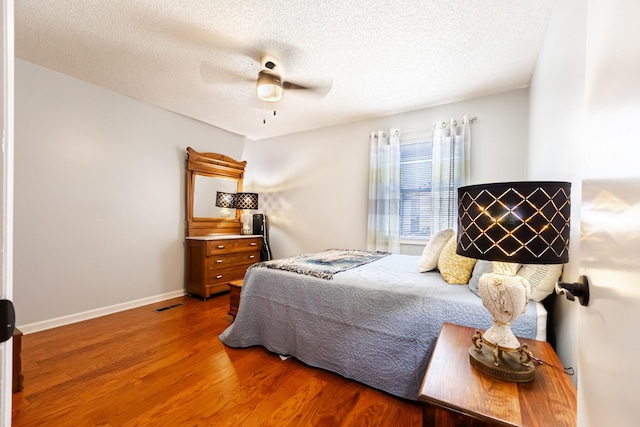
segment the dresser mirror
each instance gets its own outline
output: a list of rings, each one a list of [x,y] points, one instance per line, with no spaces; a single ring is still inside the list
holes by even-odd
[[[221,178],[195,174],[194,183],[194,203],[193,212],[194,218],[224,218],[229,216],[222,213],[223,208],[216,206],[216,196],[217,192],[234,193],[238,193],[238,181],[233,179]],[[233,216],[235,210],[231,208],[231,216]]]
[[[243,180],[246,161],[237,161],[227,156],[216,153],[200,153],[189,147],[187,151],[187,237],[201,236],[213,234],[239,234],[241,228],[240,213],[232,208],[230,217],[225,217],[220,208],[215,206],[217,192],[237,193],[242,191]]]

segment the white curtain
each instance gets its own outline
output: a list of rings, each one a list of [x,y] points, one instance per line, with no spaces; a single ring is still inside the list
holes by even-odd
[[[470,126],[468,117],[464,115],[461,126],[457,126],[452,117],[448,126],[443,122],[437,122],[434,126],[432,156],[433,160],[432,171],[432,185],[431,230],[431,236],[442,230],[455,227],[457,215],[457,188],[468,183],[470,176]]]
[[[389,132],[381,131],[371,133],[370,142],[369,208],[368,221],[367,250],[386,251],[399,254],[400,248],[400,132],[392,128]]]

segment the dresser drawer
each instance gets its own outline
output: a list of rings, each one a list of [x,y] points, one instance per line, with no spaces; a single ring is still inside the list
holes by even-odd
[[[207,268],[210,272],[240,266],[253,264],[261,260],[259,251],[253,251],[251,252],[242,252],[227,254],[214,255],[207,257]]]
[[[220,254],[225,254],[237,252],[251,251],[260,250],[260,237],[255,238],[250,238],[228,239],[207,241],[207,246],[206,255],[209,256]]]
[[[221,284],[226,284],[231,281],[240,279],[244,278],[246,272],[247,266],[238,266],[224,269],[214,272],[209,272],[208,276],[206,280],[206,286],[211,286]]]

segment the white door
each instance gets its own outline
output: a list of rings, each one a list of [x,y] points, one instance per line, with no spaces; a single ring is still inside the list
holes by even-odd
[[[640,235],[640,179],[588,179],[583,182],[581,245],[581,273],[587,275],[591,282],[591,292],[590,303],[586,310],[580,310],[579,322],[580,334],[578,346],[580,377],[578,381],[579,409],[579,426],[627,426],[636,425],[640,412],[638,405],[637,389],[640,373],[637,367],[636,355],[640,354],[640,340],[636,337],[640,331]]]
[[[12,299],[13,289],[12,281],[13,265],[13,112],[13,72],[14,68],[13,29],[13,0],[3,0],[2,15],[2,57],[3,83],[0,87],[2,98],[0,119],[2,123],[2,157],[0,178],[2,191],[2,211],[0,232],[1,269],[0,299]],[[11,426],[12,380],[12,339],[0,344],[0,426],[5,427]]]
[[[635,426],[640,418],[640,408],[637,389],[640,382],[640,370],[637,366],[637,356],[640,350],[640,202],[640,136],[638,129],[640,114],[640,38],[640,2],[628,0],[590,0],[587,9],[586,68],[585,78],[586,134],[580,146],[585,156],[582,190],[580,257],[580,273],[588,276],[592,282],[590,306],[578,310],[578,418],[579,426]]]

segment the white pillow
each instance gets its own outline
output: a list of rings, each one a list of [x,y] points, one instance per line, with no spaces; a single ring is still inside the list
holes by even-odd
[[[530,299],[540,302],[554,291],[555,285],[562,273],[563,265],[561,264],[553,264],[549,265],[543,264],[539,265],[527,264],[523,264],[517,274],[518,275],[528,280],[531,288],[531,295]]]
[[[433,270],[437,267],[440,254],[446,244],[454,233],[454,229],[447,229],[439,232],[431,238],[425,247],[422,254],[419,265],[419,270],[421,273]]]

